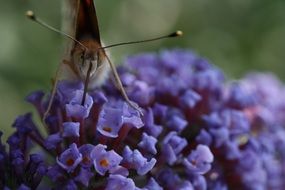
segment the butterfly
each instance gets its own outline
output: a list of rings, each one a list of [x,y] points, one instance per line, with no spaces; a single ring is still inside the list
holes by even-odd
[[[88,88],[93,88],[101,85],[106,79],[110,72],[110,70],[114,77],[115,85],[119,90],[127,103],[142,114],[140,107],[129,99],[120,79],[115,66],[111,61],[108,54],[106,53],[105,49],[116,46],[153,41],[165,38],[181,36],[183,32],[177,31],[168,35],[163,36],[146,40],[134,41],[115,44],[107,46],[103,46],[101,41],[98,23],[95,6],[93,0],[63,0],[64,16],[63,15],[64,24],[63,31],[58,30],[48,25],[36,17],[32,11],[27,11],[26,15],[31,19],[51,30],[61,34],[71,39],[67,44],[63,60],[56,72],[55,80],[52,93],[48,107],[44,116],[45,119],[52,105],[54,96],[56,92],[56,88],[59,78],[61,72],[69,78],[78,79],[84,82],[84,91],[81,104],[84,105]]]
[[[64,12],[63,21],[63,31],[76,39],[76,41],[74,40],[69,41],[66,48],[63,62],[66,67],[63,71],[69,71],[69,74],[74,78],[84,81],[88,78],[89,82],[88,86],[93,87],[98,86],[103,83],[107,76],[110,70],[110,66],[108,62],[108,57],[105,51],[102,47],[97,17],[95,8],[94,4],[92,0],[64,0],[63,3]]]

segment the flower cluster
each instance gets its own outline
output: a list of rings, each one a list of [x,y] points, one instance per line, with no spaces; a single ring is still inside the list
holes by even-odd
[[[41,123],[35,124],[30,113],[18,117],[13,125],[15,131],[8,139],[9,150],[0,141],[0,189],[66,189],[71,190],[76,189],[139,190],[184,189],[202,190],[211,189],[218,190],[235,189],[258,190],[273,189],[280,190],[284,189],[285,159],[285,95],[285,89],[279,81],[270,75],[252,74],[239,81],[232,83],[226,83],[222,72],[207,61],[191,52],[183,50],[162,51],[159,55],[148,53],[127,58],[124,65],[118,69],[128,96],[142,108],[143,115],[125,103],[120,94],[111,81],[107,82],[102,88],[88,92],[82,105],[83,83],[74,81],[61,81],[57,88],[56,96],[48,117]],[[49,100],[42,91],[36,91],[28,96],[26,100],[34,106],[42,120]]]

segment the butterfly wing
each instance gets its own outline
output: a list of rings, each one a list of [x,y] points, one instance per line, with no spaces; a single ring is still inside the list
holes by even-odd
[[[85,38],[91,38],[101,45],[100,35],[99,30],[97,17],[95,7],[93,0],[63,0],[62,11],[62,31],[74,37],[79,41]],[[73,48],[74,48],[75,42],[70,40],[68,40],[65,45],[64,59],[69,59]]]
[[[93,1],[94,0],[80,0],[79,10],[78,13],[76,27],[76,32],[75,36],[77,40],[81,40],[83,38],[87,38],[85,37],[91,38],[96,41],[101,45],[100,35],[99,30],[97,17],[95,7]]]
[[[75,37],[76,31],[77,20],[80,3],[80,0],[63,0],[62,3],[62,26],[61,30],[65,33],[70,35],[71,36]],[[70,53],[72,49],[74,46],[74,41],[70,40],[65,40],[64,43],[65,48],[64,53],[63,59],[69,60],[70,58]]]

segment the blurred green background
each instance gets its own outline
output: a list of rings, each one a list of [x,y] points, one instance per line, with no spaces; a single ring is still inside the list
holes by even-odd
[[[146,44],[134,45],[112,49],[111,53],[115,63],[119,64],[125,56],[139,52],[158,51],[165,48],[178,47],[190,49],[207,58],[215,64],[222,68],[229,78],[240,78],[247,72],[254,70],[275,72],[280,78],[285,79],[285,51],[285,0],[167,0],[96,0],[97,15],[99,20],[102,40],[107,44],[154,37],[174,31],[178,29],[183,30],[185,34],[182,38],[165,40]],[[0,106],[0,129],[6,133],[17,115],[33,110],[31,106],[24,102],[24,97],[33,90],[42,89],[46,91],[50,88],[50,81],[61,58],[63,37],[48,30],[36,24],[25,18],[24,14],[26,10],[31,9],[43,20],[56,28],[60,28],[61,22],[61,0],[0,0]]]

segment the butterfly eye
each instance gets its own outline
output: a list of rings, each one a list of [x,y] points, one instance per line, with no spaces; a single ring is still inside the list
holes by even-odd
[[[79,60],[80,59],[79,61],[82,66],[84,66],[85,60],[84,62],[85,58],[84,53],[81,53]]]
[[[83,53],[80,55],[80,58],[83,62],[84,58],[84,54]]]

